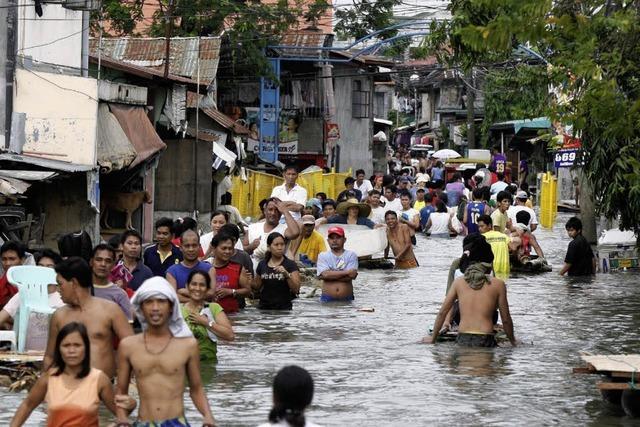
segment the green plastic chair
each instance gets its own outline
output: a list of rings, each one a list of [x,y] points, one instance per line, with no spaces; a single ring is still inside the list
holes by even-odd
[[[54,269],[40,266],[13,266],[7,273],[7,280],[11,283],[18,287],[20,298],[20,307],[14,323],[14,330],[17,336],[17,349],[18,353],[23,353],[25,349],[29,324],[28,321],[32,313],[52,314],[55,310],[49,306],[48,297],[48,285],[56,283],[56,274]]]

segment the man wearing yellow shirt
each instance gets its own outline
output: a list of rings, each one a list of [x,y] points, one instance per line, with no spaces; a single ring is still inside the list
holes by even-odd
[[[482,215],[477,220],[478,228],[480,232],[491,246],[494,255],[493,268],[496,277],[504,280],[508,278],[510,272],[509,249],[509,244],[512,240],[508,235],[492,229],[492,218],[488,215]]]
[[[426,206],[425,196],[425,192],[424,188],[418,188],[416,192],[416,199],[412,208],[419,212],[420,212],[420,210]]]
[[[301,239],[294,258],[302,263],[310,266],[316,264],[320,252],[323,252],[328,250],[325,239],[319,232],[315,230],[315,218],[311,215],[306,215],[302,217],[302,224]]]
[[[511,230],[511,225],[509,217],[507,213],[508,210],[511,205],[512,201],[511,197],[509,193],[505,191],[500,191],[497,196],[497,209],[491,214],[491,218],[493,225],[492,229],[501,233],[505,233]]]

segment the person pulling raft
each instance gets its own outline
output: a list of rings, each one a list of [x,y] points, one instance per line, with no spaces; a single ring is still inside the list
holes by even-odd
[[[461,345],[472,347],[497,347],[494,330],[494,312],[498,307],[504,330],[512,346],[516,346],[516,341],[508,303],[506,285],[502,280],[488,276],[492,268],[493,254],[490,246],[481,234],[473,234],[466,237],[463,242],[465,251],[460,261],[460,269],[464,275],[454,280],[436,318],[432,335],[423,338],[423,343],[435,344],[442,328],[446,317],[456,300],[458,301],[460,316],[459,332],[456,342]]]

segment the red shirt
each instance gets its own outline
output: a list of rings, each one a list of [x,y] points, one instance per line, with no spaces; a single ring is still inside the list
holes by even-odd
[[[230,261],[228,264],[223,267],[215,267],[216,271],[216,289],[224,288],[233,289],[239,289],[239,279],[242,267],[241,265]],[[216,301],[224,309],[225,313],[233,313],[239,311],[239,304],[237,298],[233,296],[228,296]]]
[[[8,282],[6,276],[6,272],[0,279],[0,308],[4,307],[11,297],[17,293],[18,289],[13,285]]]

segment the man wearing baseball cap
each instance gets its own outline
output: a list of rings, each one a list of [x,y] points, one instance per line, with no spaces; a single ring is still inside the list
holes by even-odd
[[[521,190],[516,193],[515,201],[515,205],[508,208],[507,214],[513,225],[517,223],[516,217],[517,213],[524,210],[528,212],[530,216],[530,219],[527,225],[532,233],[536,229],[538,224],[537,217],[534,210],[526,206],[526,203],[529,197],[526,191]]]
[[[354,298],[352,281],[358,276],[358,259],[356,254],[352,251],[343,249],[346,241],[345,232],[342,227],[335,226],[328,229],[328,240],[330,251],[323,252],[319,255],[317,265],[317,277],[323,280],[321,302],[346,301],[352,301]]]

